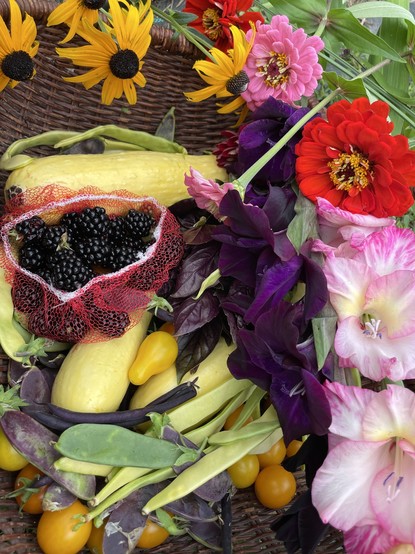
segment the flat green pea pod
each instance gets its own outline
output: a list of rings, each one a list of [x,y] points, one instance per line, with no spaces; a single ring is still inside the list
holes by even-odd
[[[16,354],[24,348],[25,342],[23,338],[14,325],[13,320],[14,309],[11,292],[11,286],[6,280],[3,268],[0,268],[0,344],[5,353],[11,358],[16,361],[21,361],[21,357]]]
[[[55,445],[56,449],[64,456],[76,460],[101,464],[117,467],[163,468],[172,467],[183,453],[184,449],[165,440],[146,436],[118,426],[109,424],[80,424],[71,427],[63,432]]]
[[[168,486],[150,500],[143,509],[143,513],[148,514],[169,503],[182,498],[210,480],[239,460],[255,448],[267,438],[273,431],[269,430],[237,441],[231,441],[227,444],[217,447],[209,452],[175,478]],[[274,408],[271,406],[257,421],[260,423],[273,423],[274,430],[279,424]]]

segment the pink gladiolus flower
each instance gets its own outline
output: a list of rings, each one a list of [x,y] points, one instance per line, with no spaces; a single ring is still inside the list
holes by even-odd
[[[257,22],[255,39],[253,47],[247,59],[244,69],[250,80],[247,90],[240,95],[245,99],[250,110],[253,111],[265,102],[270,95],[287,103],[292,104],[303,96],[310,96],[317,87],[317,80],[321,78],[322,68],[318,62],[318,52],[324,48],[324,42],[317,36],[308,37],[303,29],[294,30],[286,16],[276,15],[271,20],[270,24],[263,24]],[[248,43],[253,32],[249,29],[246,35]]]
[[[401,229],[391,226],[371,234],[356,248],[351,256],[332,256],[327,258],[323,270],[327,279],[330,301],[338,315],[338,326],[335,338],[334,346],[343,367],[355,367],[365,376],[375,381],[388,377],[393,381],[415,377],[415,234],[410,229]]]
[[[235,189],[231,182],[220,185],[211,179],[204,178],[198,171],[193,168],[190,168],[190,175],[185,175],[185,184],[188,188],[188,192],[194,199],[198,207],[208,211],[214,215],[217,219],[221,219],[219,212],[219,205],[225,194],[230,190]]]
[[[379,231],[383,228],[396,225],[394,219],[390,218],[379,218],[369,215],[355,214],[345,210],[333,206],[329,201],[324,198],[317,198],[316,211],[318,216],[319,230],[319,235],[321,239],[313,241],[313,250],[322,252],[329,255],[351,256],[354,252],[354,248],[358,248],[364,241],[367,236],[374,232]]]
[[[374,554],[383,553],[397,545],[415,545],[415,497],[413,493],[415,485],[415,396],[413,392],[403,387],[392,385],[378,393],[371,390],[345,386],[338,383],[325,383],[325,390],[332,413],[332,423],[329,429],[329,453],[316,475],[312,485],[312,500],[323,521],[330,524],[344,532],[346,552],[353,554]]]

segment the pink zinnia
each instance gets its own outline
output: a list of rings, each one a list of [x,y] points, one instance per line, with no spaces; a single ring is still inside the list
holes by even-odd
[[[198,171],[191,167],[190,168],[190,175],[185,175],[185,184],[188,188],[188,192],[194,199],[198,207],[208,211],[213,214],[219,221],[222,217],[219,214],[219,205],[225,194],[234,188],[231,182],[220,185],[211,179],[204,178]]]
[[[324,48],[324,42],[317,36],[308,37],[303,29],[294,30],[290,24],[287,17],[278,15],[273,17],[270,24],[263,24],[257,23],[257,31],[253,47],[248,57],[244,69],[250,80],[247,90],[240,95],[245,99],[250,110],[254,110],[265,102],[270,95],[285,102],[292,104],[303,96],[310,96],[317,87],[317,80],[321,78],[322,68],[318,62],[318,52]],[[249,30],[246,35],[249,42],[253,30]]]

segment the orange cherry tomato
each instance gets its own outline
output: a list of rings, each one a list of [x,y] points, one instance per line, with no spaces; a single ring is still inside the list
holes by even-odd
[[[146,337],[139,347],[135,360],[129,370],[128,376],[130,381],[135,385],[142,385],[153,375],[160,373],[168,369],[176,360],[178,353],[178,345],[176,340],[171,334],[164,331],[155,331]]]
[[[146,549],[154,548],[160,545],[168,538],[169,534],[167,530],[161,526],[151,520],[148,517],[143,531],[138,541],[136,546],[139,548]]]
[[[166,332],[172,335],[174,335],[175,330],[172,322],[164,322],[158,330]]]
[[[22,495],[16,496],[16,500],[22,511],[31,514],[41,514],[43,511],[42,503],[45,492],[48,485],[44,485],[35,492],[26,491],[21,494]],[[27,464],[18,474],[15,481],[15,491],[28,485],[30,489],[30,483],[35,477],[44,475],[41,471],[31,464]]]
[[[235,487],[241,489],[251,486],[255,481],[258,475],[260,468],[258,457],[255,455],[248,454],[232,465],[227,470]]]
[[[45,511],[40,518],[37,529],[37,540],[41,549],[44,554],[76,554],[80,552],[86,544],[90,535],[92,527],[92,522],[81,524],[76,516],[80,514],[84,515],[88,513],[88,508],[81,501],[76,500],[72,505],[62,510],[56,511]]]
[[[285,444],[283,438],[279,439],[268,451],[262,454],[258,454],[259,465],[263,468],[272,465],[279,464],[283,461],[286,455],[286,449]]]
[[[103,543],[105,528],[105,522],[99,527],[94,526],[96,525],[92,525],[91,533],[86,544],[92,554],[103,554]]]
[[[276,509],[284,507],[291,501],[295,494],[296,490],[296,481],[294,475],[290,472],[286,470],[280,465],[271,465],[262,469],[259,473],[255,482],[255,493],[257,498],[262,505],[271,509]]]
[[[286,455],[287,457],[291,457],[295,455],[299,450],[303,444],[303,442],[299,440],[292,440],[288,445],[286,449],[287,450]]]
[[[226,431],[227,430],[231,429],[238,418],[244,407],[243,403],[242,405],[238,407],[235,411],[230,414],[226,420],[223,427]],[[243,424],[244,426],[254,420],[253,419],[250,415]]]

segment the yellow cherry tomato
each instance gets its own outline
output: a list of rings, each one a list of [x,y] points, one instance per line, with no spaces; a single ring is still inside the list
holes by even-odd
[[[86,545],[92,554],[103,554],[103,543],[105,528],[105,522],[99,527],[92,525],[91,532]]]
[[[258,458],[256,455],[248,454],[232,465],[227,470],[235,487],[241,489],[251,486],[255,481],[258,475],[260,468]]]
[[[286,449],[285,444],[283,438],[278,441],[266,452],[262,454],[258,454],[258,458],[261,468],[263,468],[271,465],[280,464],[284,459],[286,455]]]
[[[262,505],[271,509],[278,509],[284,507],[291,501],[295,494],[296,490],[296,481],[294,475],[290,472],[286,470],[280,465],[272,465],[264,468],[260,471],[255,482],[255,493],[257,498]]]
[[[16,450],[7,437],[0,425],[0,469],[7,471],[16,471],[20,470],[28,464],[27,458],[25,458]]]
[[[226,431],[227,430],[231,429],[238,418],[244,407],[243,403],[242,405],[238,407],[235,411],[230,414],[226,420],[223,427]],[[244,425],[245,425],[253,421],[253,419],[250,415],[243,424]]]
[[[178,345],[176,340],[170,333],[163,331],[155,331],[146,337],[140,346],[135,359],[129,370],[128,376],[130,381],[135,385],[142,385],[152,376],[168,369],[176,360],[178,353]]]
[[[303,444],[303,442],[299,440],[292,440],[288,445],[286,449],[286,455],[287,457],[291,457],[295,455],[301,447]]]
[[[15,497],[18,504],[23,512],[31,514],[41,514],[43,511],[43,507],[42,503],[44,495],[47,489],[47,484],[37,489],[37,492],[27,492]],[[35,477],[44,475],[45,474],[31,464],[27,464],[24,468],[21,469],[16,478],[15,483],[15,490],[17,490],[24,487],[32,481]]]
[[[169,534],[167,530],[163,527],[154,522],[148,518],[145,525],[144,529],[138,541],[136,547],[144,549],[149,549],[154,548],[160,545],[168,538]]]
[[[90,535],[92,527],[92,521],[79,525],[79,520],[75,517],[80,514],[84,515],[88,513],[87,507],[77,499],[72,505],[62,510],[56,511],[45,511],[40,518],[37,529],[37,540],[41,549],[44,554],[76,554],[80,552],[86,544]]]

